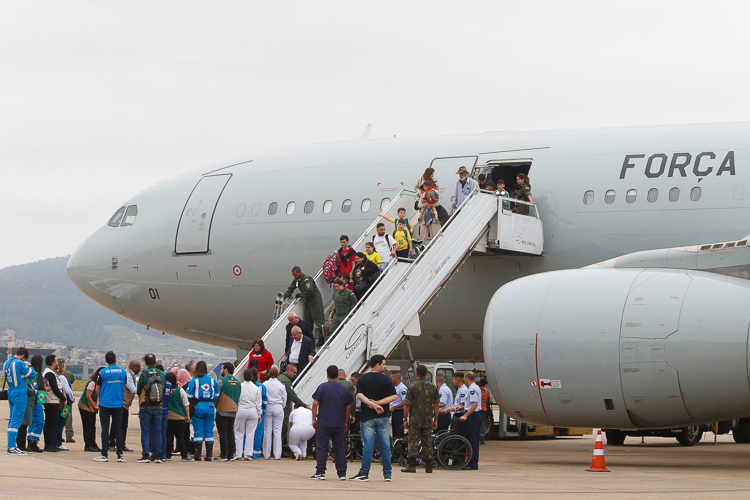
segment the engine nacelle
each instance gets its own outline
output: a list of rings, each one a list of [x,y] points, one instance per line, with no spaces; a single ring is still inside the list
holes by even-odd
[[[750,416],[750,382],[748,372],[748,335],[750,324],[750,281],[698,271],[655,269],[580,269],[538,274],[511,282],[497,290],[488,308],[484,326],[485,361],[493,394],[506,414],[528,422],[559,427],[652,428],[676,427]]]

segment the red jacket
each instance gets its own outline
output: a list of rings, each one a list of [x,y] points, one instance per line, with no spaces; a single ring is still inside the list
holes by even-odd
[[[356,253],[353,248],[349,247],[349,250],[347,254],[344,254],[342,249],[337,250],[336,255],[336,260],[338,268],[340,274],[344,274],[351,275],[352,270],[355,262]]]
[[[273,358],[270,352],[266,348],[263,352],[259,353],[253,352],[251,353],[247,369],[256,368],[259,372],[259,381],[262,382],[266,375],[262,372],[269,369],[274,364]]]

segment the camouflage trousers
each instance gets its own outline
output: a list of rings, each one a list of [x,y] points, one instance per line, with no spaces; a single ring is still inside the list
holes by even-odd
[[[421,458],[424,460],[431,460],[433,456],[432,421],[427,428],[425,427],[412,426],[411,421],[408,430],[408,459],[417,459],[420,455],[420,447],[421,449]]]

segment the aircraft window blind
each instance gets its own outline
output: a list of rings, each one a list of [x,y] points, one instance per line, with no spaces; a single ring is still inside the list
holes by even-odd
[[[648,191],[647,197],[647,201],[651,203],[657,202],[658,198],[658,189],[654,188],[653,188]]]
[[[296,203],[293,201],[292,201],[288,203],[286,209],[286,214],[288,215],[292,215],[294,212],[296,207]]]
[[[691,190],[690,197],[691,201],[696,201],[700,200],[702,192],[700,187],[695,187]]]
[[[680,192],[679,188],[674,188],[670,189],[669,196],[669,201],[671,202],[675,202],[679,200]]]
[[[137,216],[138,211],[136,205],[132,205],[127,208],[126,212],[121,225],[124,226],[128,226],[133,225]]]
[[[352,200],[348,199],[346,199],[342,204],[342,212],[344,213],[348,213],[351,209],[352,204]]]
[[[330,213],[332,209],[333,204],[332,200],[328,200],[324,202],[323,208],[323,212],[326,213]]]
[[[311,214],[314,208],[314,202],[312,201],[307,201],[304,207],[304,213],[306,214]]]
[[[637,195],[637,191],[634,189],[632,189],[627,191],[626,196],[626,202],[629,203],[633,203],[636,201]]]
[[[591,190],[584,192],[584,196],[583,201],[585,205],[589,205],[593,203],[594,199],[594,191]]]
[[[391,200],[390,198],[383,198],[381,201],[380,206],[380,210],[381,212],[385,210],[389,204],[390,204]]]
[[[277,213],[278,203],[274,202],[269,205],[268,214],[271,216],[275,215],[276,211]]]
[[[615,198],[616,194],[614,190],[608,190],[605,194],[605,203],[610,204],[612,204],[615,200]]]
[[[127,207],[121,207],[111,218],[108,223],[109,226],[113,227],[117,227],[119,226],[125,212],[126,208]]]
[[[363,200],[361,204],[361,211],[364,212],[368,212],[371,206],[371,200],[368,198],[367,198]]]

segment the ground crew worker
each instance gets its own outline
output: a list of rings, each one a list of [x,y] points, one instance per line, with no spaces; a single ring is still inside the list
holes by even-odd
[[[393,370],[390,375],[394,385],[396,388],[397,399],[391,403],[389,408],[392,415],[392,434],[394,438],[404,438],[404,402],[407,392],[407,388],[403,383],[401,379],[401,374],[399,370]]]
[[[350,424],[354,423],[354,417],[357,410],[356,393],[356,389],[354,385],[346,378],[346,373],[344,369],[338,369],[338,381],[346,386],[352,396],[353,399],[350,412]]]
[[[216,424],[219,436],[220,444],[220,455],[213,460],[226,461],[233,459],[236,450],[235,435],[234,429],[236,417],[241,390],[240,381],[233,376],[234,370],[234,363],[227,362],[222,365],[221,378],[218,382],[219,390],[219,395],[216,405]]]
[[[425,473],[432,473],[433,442],[432,437],[432,432],[437,429],[440,399],[437,387],[425,379],[428,370],[426,366],[418,365],[416,371],[417,380],[409,386],[404,403],[404,428],[408,430],[408,457],[409,463],[406,468],[402,468],[401,472],[415,473],[417,460],[421,446],[422,454],[422,460],[425,465]]]
[[[298,369],[296,365],[292,363],[288,363],[285,372],[276,379],[285,386],[287,397],[287,403],[284,409],[284,416],[282,430],[282,447],[286,446],[288,442],[289,420],[289,416],[292,409],[297,406],[308,408],[308,405],[303,402],[296,394],[292,388],[292,382],[296,376]]]
[[[10,455],[14,455],[23,456],[28,454],[17,448],[17,438],[18,430],[21,425],[26,410],[27,402],[27,384],[25,379],[30,378],[32,379],[36,377],[36,371],[25,363],[28,359],[28,350],[23,347],[18,347],[16,351],[15,355],[10,357],[4,364],[4,374],[8,388],[8,400],[10,407],[10,417],[7,430],[8,447],[7,452]]]
[[[452,407],[453,415],[453,419],[459,419],[465,412],[464,406],[467,388],[464,383],[464,373],[460,372],[455,372],[453,378],[454,385],[457,389],[454,399],[453,409]],[[464,422],[459,420],[455,431],[462,435],[463,435]]]
[[[487,383],[487,379],[480,379],[477,383],[480,389],[481,393],[481,408],[480,413],[482,420],[483,425],[481,426],[480,439],[480,444],[485,444],[485,428],[486,416],[488,411],[488,407],[489,391],[486,387]]]
[[[205,461],[211,461],[214,441],[213,432],[215,413],[215,403],[219,396],[217,380],[207,374],[208,370],[205,361],[200,360],[196,365],[195,375],[188,385],[186,390],[189,399],[195,402],[195,412],[190,422],[193,428],[193,441],[195,445],[194,461],[201,461],[202,445],[206,444]]]
[[[465,410],[464,416],[459,417],[461,421],[465,422],[464,431],[464,435],[472,446],[472,455],[466,468],[468,470],[478,470],[479,442],[480,430],[483,425],[480,413],[481,405],[481,392],[478,385],[474,383],[474,372],[468,371],[464,376],[467,388],[466,397],[464,404]]]
[[[258,416],[258,421],[256,427],[254,439],[252,459],[258,459],[261,457],[264,428],[265,413],[267,408],[268,401],[266,388],[260,381],[258,371],[254,368],[250,370],[255,370],[255,374],[251,377],[256,385],[261,389],[261,410]]]
[[[314,323],[316,331],[318,335],[318,345],[321,346],[324,341],[321,328],[325,321],[322,298],[313,277],[308,276],[302,273],[300,266],[295,266],[292,270],[292,274],[294,279],[284,295],[285,299],[291,297],[295,289],[299,289],[299,293],[294,297],[306,299],[304,304],[305,310],[304,314],[306,321]]]
[[[333,299],[334,303],[334,307],[330,314],[331,320],[329,332],[333,334],[336,330],[346,319],[355,306],[357,301],[355,294],[345,286],[344,280],[337,278],[334,282],[334,286],[336,290],[336,294]]]
[[[435,379],[437,384],[440,397],[440,401],[439,406],[440,410],[440,414],[438,418],[438,422],[437,431],[449,430],[451,418],[451,411],[453,407],[453,395],[446,383],[446,377],[443,373],[436,375]]]

